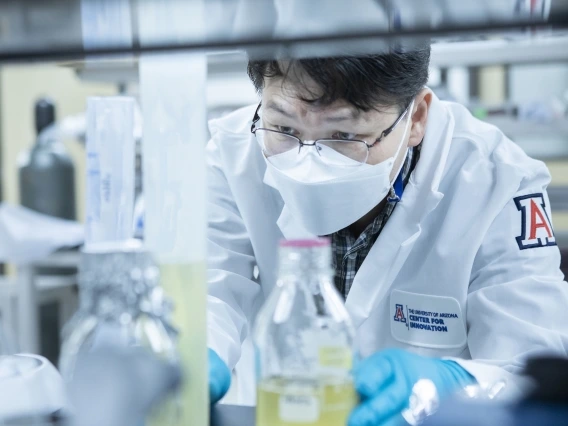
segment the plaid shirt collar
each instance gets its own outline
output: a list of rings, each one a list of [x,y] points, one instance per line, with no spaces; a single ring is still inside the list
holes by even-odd
[[[357,238],[346,228],[339,231],[331,235],[333,256],[332,257],[335,270],[335,285],[346,299],[356,274],[394,210],[397,203],[396,201],[387,201],[385,206],[375,219],[366,228]],[[401,171],[403,182],[403,187],[407,184],[411,174],[414,169],[419,157],[420,150],[420,146],[409,150]]]
[[[359,239],[377,234],[381,231],[383,226],[382,222],[385,217],[389,217],[392,213],[397,203],[396,201],[389,200],[383,209],[375,219],[367,227],[360,236]],[[403,166],[401,170],[404,185],[405,187],[414,168],[415,164],[414,158],[419,156],[419,152],[418,148],[415,155],[415,148],[408,149],[409,150]],[[348,228],[345,228],[334,233],[342,237],[352,236]]]

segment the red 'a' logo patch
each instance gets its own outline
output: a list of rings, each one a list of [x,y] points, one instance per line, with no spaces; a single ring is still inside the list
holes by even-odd
[[[517,244],[521,250],[540,247],[553,246],[557,245],[550,219],[546,210],[544,198],[542,193],[538,193],[517,197],[514,200],[517,208],[521,213],[521,235],[516,238]]]

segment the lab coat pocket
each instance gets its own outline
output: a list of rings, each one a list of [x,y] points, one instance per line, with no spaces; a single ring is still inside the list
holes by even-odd
[[[393,289],[390,296],[390,313],[391,333],[394,339],[410,345],[435,349],[445,349],[443,354],[447,355],[447,349],[457,349],[462,352],[467,342],[466,328],[460,304],[456,299],[449,297],[415,293]]]

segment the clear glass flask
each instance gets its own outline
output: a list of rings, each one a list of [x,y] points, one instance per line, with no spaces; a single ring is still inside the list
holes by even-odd
[[[144,249],[141,242],[136,239],[124,242],[92,244],[82,250],[79,272],[80,308],[63,330],[63,341],[60,358],[60,370],[66,382],[71,382],[78,359],[83,353],[108,348],[143,347],[159,359],[177,364],[179,360],[176,345],[176,332],[167,322],[172,307],[166,300],[161,286],[159,269],[151,255]],[[173,424],[177,414],[174,402],[167,401],[167,414],[161,406],[158,415],[164,424]]]
[[[354,355],[354,329],[341,297],[334,285],[330,242],[326,239],[285,241],[280,244],[279,278],[276,286],[258,315],[254,331],[257,367],[257,426],[345,425],[350,413],[357,401],[351,374]]]

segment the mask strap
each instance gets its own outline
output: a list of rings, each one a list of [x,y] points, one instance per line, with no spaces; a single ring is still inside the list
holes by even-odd
[[[391,183],[388,200],[386,201],[391,202],[399,202],[401,198],[403,190],[403,184],[402,171],[405,162],[408,155],[408,149],[407,147],[405,157],[401,162],[398,169],[394,179]],[[414,99],[410,105],[408,109],[408,115],[410,116],[406,117],[407,122],[405,126],[405,130],[400,142],[397,150],[394,157],[394,162],[397,159],[408,131],[410,125],[413,108],[414,104]]]

